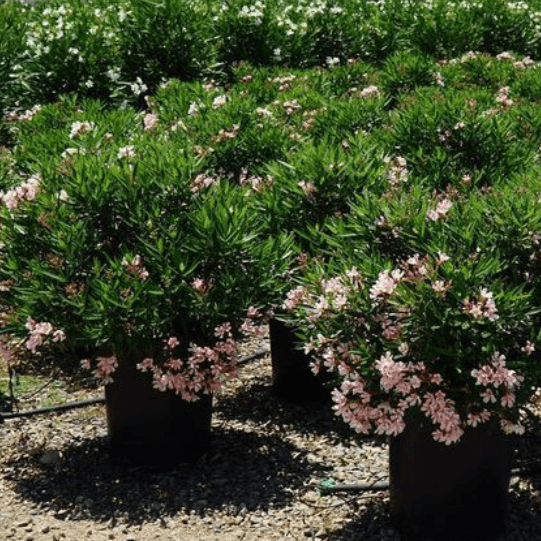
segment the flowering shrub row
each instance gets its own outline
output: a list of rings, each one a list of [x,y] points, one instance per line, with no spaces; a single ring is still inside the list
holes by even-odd
[[[221,375],[234,373],[235,341],[242,331],[255,332],[253,323],[244,320],[248,307],[281,306],[286,292],[299,280],[284,305],[292,311],[309,350],[316,355],[315,369],[333,369],[341,380],[334,395],[338,412],[362,433],[370,429],[393,435],[401,430],[408,410],[416,409],[434,424],[435,439],[450,443],[458,440],[466,426],[497,420],[508,431],[521,431],[519,410],[538,382],[540,222],[537,206],[539,199],[540,65],[529,56],[504,51],[495,55],[472,52],[438,62],[418,52],[390,54],[378,68],[357,58],[325,60],[325,65],[310,70],[257,67],[244,63],[228,68],[227,80],[211,74],[202,81],[160,80],[151,78],[165,67],[156,66],[150,55],[149,72],[144,76],[133,67],[128,85],[139,100],[133,109],[71,94],[54,103],[12,109],[4,121],[12,142],[0,154],[0,251],[1,333],[18,337],[18,347],[37,355],[44,348],[65,349],[85,358],[85,365],[107,383],[119,363],[133,352],[144,353],[139,369],[152,372],[157,388],[174,390],[188,401],[218,388]],[[240,18],[264,25],[270,4],[238,5]],[[314,22],[333,6],[301,3]],[[219,22],[237,4],[212,12]],[[397,18],[417,8],[402,3]],[[367,2],[370,14],[386,6]],[[248,316],[260,318],[253,307]]]
[[[417,51],[437,59],[457,57],[474,49],[495,55],[507,51],[536,59],[541,55],[540,8],[537,1],[509,2],[502,0],[484,0],[474,3],[461,1],[349,0],[238,0],[231,1],[163,0],[157,3],[146,0],[90,0],[82,4],[66,1],[27,3],[11,0],[2,4],[0,12],[0,30],[5,37],[0,48],[0,115],[57,99],[62,94],[74,92],[82,96],[144,105],[143,96],[153,93],[162,81],[174,77],[187,80],[209,76],[223,79],[229,77],[232,65],[240,61],[248,61],[256,64],[307,67],[317,65],[332,67],[345,64],[352,59],[379,62],[403,50]]]

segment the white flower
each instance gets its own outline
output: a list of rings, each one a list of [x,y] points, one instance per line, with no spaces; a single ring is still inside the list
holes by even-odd
[[[329,68],[335,67],[335,66],[340,64],[340,59],[337,57],[327,57],[326,59],[326,63]]]
[[[133,93],[137,96],[147,91],[148,89],[147,85],[143,83],[142,79],[138,76],[135,83],[130,84],[130,87]],[[115,80],[117,79],[113,79],[111,80]]]
[[[189,117],[194,115],[198,112],[204,107],[203,103],[199,100],[196,101],[192,102],[191,102],[189,106],[188,113]]]
[[[93,122],[81,122],[77,121],[72,124],[70,131],[70,138],[74,138],[80,135],[90,131],[94,130],[96,126]]]
[[[118,154],[118,159],[129,158],[133,157],[135,154],[135,150],[133,146],[129,145],[119,149]]]
[[[220,95],[222,96],[217,96],[213,101],[213,108],[216,109],[220,108],[222,106],[226,103],[228,98],[227,97],[226,95]]]

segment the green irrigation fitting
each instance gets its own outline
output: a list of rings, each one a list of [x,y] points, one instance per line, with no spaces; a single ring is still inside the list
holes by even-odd
[[[342,484],[336,484],[332,479],[323,479],[318,486],[320,496],[330,495],[339,492],[356,492],[377,491],[389,489],[389,483],[387,482],[376,481],[371,483],[355,484],[348,485]]]

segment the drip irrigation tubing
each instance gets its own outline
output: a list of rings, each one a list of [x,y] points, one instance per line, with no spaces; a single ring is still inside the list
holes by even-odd
[[[339,492],[355,492],[376,491],[385,490],[389,489],[389,482],[372,482],[374,483],[352,484],[338,484],[334,485],[320,484],[318,488],[322,496],[331,494]]]
[[[347,492],[351,493],[387,490],[391,487],[390,486],[389,482],[377,482],[358,484],[332,484],[332,482],[324,481],[319,484],[318,488],[321,496],[331,495],[331,494]],[[511,477],[518,477],[524,473],[539,470],[541,467],[541,460],[537,461],[532,461],[511,469],[510,473]]]
[[[24,417],[30,417],[39,414],[58,412],[84,407],[92,405],[104,403],[106,399],[102,398],[93,398],[95,399],[90,399],[74,402],[53,406],[17,412],[0,412],[0,425],[5,419],[10,419]]]
[[[105,402],[105,398],[94,398],[53,406],[23,411],[13,412],[0,412],[0,425],[7,419],[10,419],[26,417],[30,417],[35,415],[67,411],[73,409],[80,408],[103,403]],[[241,365],[245,364],[262,356],[270,352],[270,348],[262,348],[238,360],[238,364]]]

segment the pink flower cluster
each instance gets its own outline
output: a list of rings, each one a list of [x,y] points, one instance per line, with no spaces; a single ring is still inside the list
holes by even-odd
[[[135,255],[133,258],[129,259],[125,257],[122,260],[122,264],[126,269],[129,274],[142,280],[146,280],[149,276],[147,269],[143,266],[143,262],[140,255]]]
[[[381,96],[380,91],[378,87],[371,85],[373,86],[370,86],[366,87],[359,92],[358,96],[363,99],[375,98]]]
[[[270,175],[267,175],[264,177],[254,175],[250,175],[246,169],[243,169],[240,174],[239,179],[239,184],[243,186],[248,186],[256,193],[260,193],[264,191],[264,189],[273,186],[274,182],[274,178]]]
[[[441,427],[433,432],[434,441],[439,441],[448,445],[459,441],[464,431],[461,425],[461,420],[459,415],[456,411],[454,402],[446,396],[443,391],[439,390],[434,393],[426,392],[421,409],[433,422]]]
[[[153,376],[153,387],[161,391],[171,390],[187,401],[195,401],[203,394],[208,394],[221,390],[223,376],[235,376],[237,372],[237,363],[238,349],[236,341],[232,337],[232,327],[230,323],[225,323],[215,328],[214,335],[219,339],[211,346],[201,346],[191,343],[187,353],[183,354],[177,351],[184,346],[177,337],[172,336],[164,340],[162,351],[154,357],[147,357],[137,364],[137,368],[142,372],[151,372]],[[120,363],[116,355],[106,356],[100,356],[96,358],[96,367],[92,372],[94,376],[104,384],[113,382],[114,373]],[[83,368],[91,370],[93,364],[90,359],[85,359],[80,362]]]
[[[291,312],[295,311],[302,302],[308,298],[309,293],[308,289],[304,286],[299,286],[287,292],[286,299],[283,304],[283,308]]]
[[[396,435],[402,432],[405,427],[404,416],[406,408],[392,408],[387,401],[374,406],[369,405],[372,395],[365,390],[363,379],[358,376],[344,380],[340,389],[333,389],[332,398],[334,402],[333,410],[358,433],[369,434],[373,429],[377,434]]]
[[[405,396],[409,395],[421,386],[421,380],[416,372],[422,372],[426,371],[424,363],[407,363],[400,361],[395,361],[391,352],[387,352],[375,362],[375,366],[381,375],[380,384],[382,389],[388,392],[395,390],[400,394]]]
[[[210,281],[199,278],[194,278],[192,282],[191,281],[191,286],[195,292],[199,295],[205,295],[209,290],[212,286],[212,284]]]
[[[24,121],[31,120],[35,114],[36,114],[42,109],[42,105],[36,105],[28,110],[20,114],[16,111],[12,111],[5,116],[6,120],[11,121]]]
[[[285,108],[286,114],[290,116],[294,114],[296,112],[302,109],[302,107],[298,102],[297,100],[290,100],[292,101],[287,101],[283,103],[283,107]]]
[[[512,408],[516,399],[514,390],[520,386],[524,378],[513,370],[508,369],[506,365],[506,358],[497,351],[492,356],[490,363],[482,366],[478,369],[471,370],[471,375],[476,379],[476,385],[484,387],[481,397],[485,403],[493,403],[497,402],[497,398],[496,393],[500,394],[500,403],[505,408]]]
[[[404,417],[408,409],[417,405],[437,428],[433,433],[434,439],[448,445],[459,440],[463,433],[462,423],[452,401],[441,390],[425,392],[422,397],[420,391],[423,385],[429,390],[431,386],[441,384],[443,380],[439,374],[430,374],[424,363],[406,363],[394,360],[392,355],[388,351],[375,364],[381,376],[380,383],[389,400],[381,400],[376,392],[367,392],[363,378],[359,374],[351,371],[348,378],[343,381],[340,389],[333,390],[334,410],[358,432],[368,434],[373,428],[377,434],[397,435],[405,429]],[[377,403],[371,405],[375,398]],[[394,397],[395,391],[399,398]],[[391,400],[396,404],[391,406]]]
[[[430,209],[427,211],[426,220],[437,221],[445,217],[453,205],[452,201],[448,198],[444,198],[438,202],[435,209]]]
[[[9,210],[13,210],[17,208],[22,201],[34,201],[40,189],[39,186],[41,179],[40,174],[34,174],[18,186],[7,191],[6,193],[0,192],[0,198]]]
[[[388,179],[391,187],[395,188],[400,184],[406,181],[409,173],[407,167],[407,163],[405,158],[399,156],[392,159],[387,156],[384,161],[388,164],[389,168],[388,173]]]
[[[495,321],[499,318],[495,302],[493,298],[493,294],[483,287],[476,300],[471,301],[467,297],[463,302],[463,312],[469,315],[475,319],[487,318],[491,321]]]
[[[448,445],[459,441],[468,426],[474,427],[496,416],[503,430],[510,432],[521,432],[521,424],[510,420],[516,413],[516,390],[525,378],[505,365],[505,356],[496,352],[488,363],[468,368],[462,375],[444,374],[450,359],[433,353],[433,358],[421,358],[433,345],[430,339],[425,349],[423,334],[431,332],[419,318],[419,314],[411,304],[417,299],[413,294],[419,289],[424,300],[430,294],[443,299],[453,287],[453,280],[444,279],[439,270],[447,276],[449,256],[439,251],[436,256],[415,254],[399,262],[397,268],[382,270],[372,285],[366,287],[358,271],[354,269],[334,277],[299,286],[289,292],[283,306],[294,314],[308,336],[303,350],[314,357],[312,368],[316,374],[323,368],[340,375],[342,383],[333,393],[335,411],[358,432],[396,435],[405,428],[405,413],[411,408],[418,408],[432,425],[434,439]],[[498,315],[493,293],[483,287],[476,296],[461,301],[454,295],[449,295],[451,312],[458,321],[463,321],[464,313],[475,319],[498,320]],[[535,352],[535,345],[527,340],[524,346],[510,346],[528,356]]]
[[[225,95],[221,95],[214,98],[213,103],[212,105],[213,109],[217,109],[221,107],[227,103],[228,99],[229,98]]]
[[[217,183],[218,179],[203,173],[196,176],[191,183],[190,189],[192,193],[198,193],[207,188]]]
[[[93,373],[94,377],[99,380],[104,384],[108,384],[113,382],[112,374],[113,374],[118,366],[117,358],[114,355],[109,357],[97,357],[97,366]],[[90,361],[86,359],[81,362],[81,366],[87,369],[90,369]]]
[[[49,339],[56,343],[64,341],[66,337],[65,332],[59,328],[55,330],[52,324],[48,322],[37,322],[32,318],[28,316],[25,326],[30,332],[30,336],[25,342],[26,348],[35,353],[38,347],[44,344]]]
[[[76,121],[71,125],[69,137],[72,139],[90,131],[93,131],[96,127],[94,123],[85,121],[84,122]]]
[[[146,113],[143,118],[143,129],[146,130],[152,130],[156,128],[159,122],[158,116],[156,114],[150,113]]]
[[[377,280],[370,290],[370,298],[373,300],[381,299],[391,295],[402,280],[404,276],[404,272],[400,270],[396,269],[392,271],[386,270],[379,273]]]
[[[509,97],[510,88],[508,87],[504,87],[500,88],[497,96],[496,97],[496,101],[504,108],[508,108],[512,106],[514,102]]]
[[[241,128],[240,124],[235,124],[229,129],[220,129],[217,135],[213,140],[216,143],[218,143],[236,138]]]

